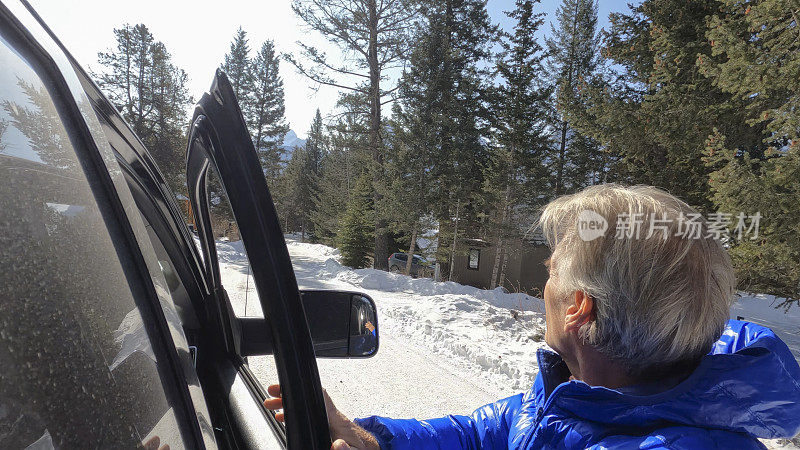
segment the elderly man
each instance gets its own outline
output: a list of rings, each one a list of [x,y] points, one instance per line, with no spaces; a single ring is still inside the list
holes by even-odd
[[[424,420],[372,417],[350,421],[329,402],[329,418],[335,449],[531,449],[636,448],[645,449],[764,448],[757,438],[791,437],[800,431],[800,368],[785,344],[768,329],[748,322],[728,321],[736,284],[731,263],[721,243],[709,236],[708,226],[687,204],[658,188],[639,186],[600,185],[556,200],[545,207],[539,224],[552,250],[549,279],[544,290],[547,329],[545,341],[554,351],[538,351],[539,373],[529,391],[479,408],[471,415]],[[280,399],[267,400],[267,407],[280,407]],[[278,386],[271,386],[270,393],[279,395]]]

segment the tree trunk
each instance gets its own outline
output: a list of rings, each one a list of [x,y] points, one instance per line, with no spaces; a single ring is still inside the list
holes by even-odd
[[[498,226],[495,257],[491,279],[490,284],[490,288],[493,289],[497,287],[498,282],[502,283],[502,280],[498,281],[498,275],[504,242],[503,237],[507,220],[508,208],[511,188],[507,185],[505,192],[504,200],[502,205],[501,220],[499,228]]]
[[[382,143],[380,138],[381,110],[380,76],[381,72],[378,55],[378,21],[377,0],[369,0],[368,4],[369,22],[369,33],[368,56],[370,87],[369,92],[370,113],[369,128],[369,143],[372,151],[373,165],[372,177],[373,185],[373,196],[375,215],[375,233],[374,268],[388,271],[388,235],[387,224],[381,210],[382,195],[379,186],[382,181],[383,169]]]
[[[405,275],[410,275],[410,273],[413,261],[413,257],[414,253],[417,234],[417,225],[415,225],[412,232],[411,242],[409,247],[408,256],[405,269]]]
[[[506,278],[506,272],[509,256],[509,251],[504,251],[502,257],[502,262],[499,280],[498,284],[499,286],[503,286]]]
[[[568,126],[567,121],[562,119],[561,126],[561,139],[559,153],[557,174],[556,183],[556,196],[560,196],[564,190],[564,182],[563,178],[564,160],[566,156],[566,141]],[[577,33],[578,12],[579,4],[576,2],[573,16],[572,33],[569,54],[568,53],[567,84],[566,88],[572,93],[573,89],[574,68],[575,58],[574,54],[576,45],[575,40]]]
[[[556,183],[555,190],[555,194],[557,197],[561,195],[563,190],[563,172],[566,147],[567,125],[567,121],[562,121],[561,126],[561,139],[557,167]]]
[[[459,219],[459,215],[460,197],[457,201],[455,215],[455,219],[453,235],[453,243],[451,248],[450,259],[450,265],[448,277],[448,281],[453,281],[454,261],[457,241],[458,223]]]
[[[490,285],[490,289],[495,289],[497,286],[497,278],[500,266],[500,262],[502,254],[502,250],[503,242],[502,235],[498,232],[498,237],[496,243],[496,248],[494,261]]]

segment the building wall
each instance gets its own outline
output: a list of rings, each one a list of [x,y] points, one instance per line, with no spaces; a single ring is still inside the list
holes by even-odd
[[[520,241],[511,241],[508,246],[508,258],[505,277],[503,286],[511,292],[523,292],[540,297],[548,277],[546,269],[542,263],[551,255],[549,249],[545,246],[539,246]],[[479,246],[464,242],[459,244],[460,251],[454,256],[453,280],[463,284],[469,285],[484,289],[489,289],[491,285],[491,279],[497,247],[493,245]],[[471,247],[480,249],[479,268],[475,270],[468,268],[468,251]],[[502,271],[502,265],[497,269]]]
[[[521,284],[522,291],[534,296],[541,298],[546,283],[549,275],[543,261],[550,257],[550,249],[544,245],[527,245],[521,258],[519,279]]]
[[[471,246],[467,243],[459,243],[459,250],[454,257],[453,272],[453,281],[472,286],[484,289],[489,289],[494,257],[495,247],[491,246],[481,246],[473,245]],[[480,250],[479,266],[477,270],[469,269],[469,257],[468,252],[470,248],[475,248]]]

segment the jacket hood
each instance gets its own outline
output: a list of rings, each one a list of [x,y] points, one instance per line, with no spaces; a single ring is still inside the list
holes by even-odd
[[[627,395],[615,390],[591,386],[579,381],[570,381],[560,395],[553,399],[562,408],[579,417],[613,427],[663,427],[672,424],[745,433],[762,438],[792,437],[800,431],[800,367],[786,345],[770,329],[751,323],[731,320],[728,324],[722,336],[689,377],[671,389],[654,395],[644,396]]]

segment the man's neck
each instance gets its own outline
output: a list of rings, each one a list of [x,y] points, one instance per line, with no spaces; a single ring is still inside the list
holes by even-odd
[[[630,376],[624,368],[612,362],[607,358],[589,346],[579,346],[573,357],[565,361],[570,370],[573,379],[579,380],[584,382],[591,386],[600,386],[612,389],[616,389],[636,384],[640,381]]]

